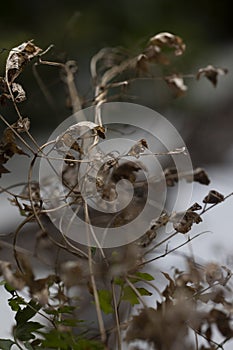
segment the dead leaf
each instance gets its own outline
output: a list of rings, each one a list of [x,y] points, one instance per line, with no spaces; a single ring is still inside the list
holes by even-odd
[[[30,122],[29,118],[24,118],[22,119],[18,119],[17,122],[11,125],[18,133],[22,133],[26,131],[29,131],[30,127]]]
[[[40,202],[41,201],[40,190],[39,183],[35,181],[31,181],[30,184],[25,185],[23,189],[22,188],[21,196],[25,197],[25,199],[31,199],[36,202]],[[30,197],[30,193],[31,191],[31,195]]]
[[[231,318],[226,314],[222,311],[216,309],[212,309],[209,314],[209,318],[212,322],[216,323],[218,329],[222,335],[228,338],[229,336],[229,338],[233,336],[233,332],[230,326],[231,322]]]
[[[25,282],[21,275],[17,272],[13,271],[13,270],[10,263],[9,262],[0,260],[0,275],[3,275],[4,278],[9,285],[13,288],[17,290],[21,290],[24,288],[25,284]]]
[[[136,62],[136,66],[139,70],[140,71],[145,72],[143,73],[148,73],[148,56],[143,53],[143,54],[138,55]]]
[[[198,168],[196,169],[192,172],[188,174],[179,174],[179,176],[176,168],[168,168],[164,170],[164,175],[166,180],[167,186],[173,186],[179,181],[179,177],[180,179],[184,178],[187,182],[198,182],[201,184],[207,185],[211,182],[210,181],[206,172],[202,168]]]
[[[209,185],[210,181],[208,176],[204,169],[200,168],[198,168],[194,170],[193,177],[193,181],[198,182],[201,184],[208,185]]]
[[[104,126],[102,126],[99,125],[94,128],[96,130],[97,134],[100,138],[105,139],[105,136],[106,130]]]
[[[207,282],[210,286],[214,284],[215,282],[219,282],[221,285],[224,281],[223,273],[221,268],[218,264],[214,263],[208,263],[205,267],[205,277]]]
[[[67,261],[67,262],[62,264],[61,269],[61,279],[64,283],[67,288],[71,288],[70,287],[79,285],[80,283],[83,279],[83,274],[81,266],[79,262],[75,261]]]
[[[214,190],[211,190],[208,194],[203,200],[203,203],[216,204],[221,202],[224,201],[224,196],[220,193]]]
[[[6,162],[16,154],[25,155],[29,156],[16,144],[15,136],[14,133],[11,128],[7,127],[4,131],[2,139],[0,141],[0,178],[2,173],[6,173],[10,172],[2,165],[6,163],[8,163]]]
[[[25,99],[26,101],[26,96],[25,92],[20,84],[14,83],[12,83],[12,92],[14,96],[14,100],[18,103],[23,102]]]
[[[34,45],[32,41],[27,41],[29,42],[25,42],[18,46],[12,49],[9,54],[6,63],[6,74],[5,78],[7,82],[11,85],[14,81],[19,75],[22,71],[24,67],[28,62],[39,54],[39,53],[43,50],[38,47]]]
[[[115,169],[113,170],[112,174],[111,179],[113,183],[116,183],[122,179],[126,179],[133,183],[136,181],[136,177],[135,173],[141,170],[142,170],[143,167],[138,164],[129,161],[120,165]]]
[[[202,220],[200,216],[200,215],[195,212],[191,210],[187,210],[186,212],[178,213],[176,213],[172,215],[170,220],[173,222],[173,226],[176,231],[181,233],[184,234],[190,231],[192,226],[195,222],[197,224],[203,221]]]
[[[202,209],[201,205],[197,204],[199,203],[195,203],[187,210],[194,211],[201,210]]]
[[[178,75],[174,74],[174,75],[167,77],[165,77],[165,80],[170,88],[174,91],[175,97],[179,97],[184,95],[186,92],[188,88],[187,87],[184,83],[184,81],[182,77]]]
[[[145,139],[142,139],[137,142],[136,143],[136,144],[132,146],[127,155],[130,156],[132,156],[136,158],[139,158],[141,154],[146,150],[144,149],[148,149],[148,145]]]
[[[11,99],[10,93],[9,92],[8,87],[4,78],[2,77],[0,77],[0,101],[1,105],[5,105],[7,99]]]
[[[198,80],[203,76],[204,76],[216,87],[218,80],[218,76],[227,74],[228,73],[228,69],[224,68],[218,68],[211,65],[208,65],[207,67],[199,69],[197,74],[196,75],[196,79]]]
[[[167,46],[167,47],[175,49],[174,53],[175,53],[176,56],[182,55],[184,53],[186,46],[183,41],[180,37],[170,33],[166,32],[161,32],[163,33],[160,33],[151,38],[150,39],[150,44],[154,46],[160,47]]]
[[[58,276],[52,275],[47,276],[47,277],[39,279],[35,279],[31,280],[29,284],[28,283],[30,294],[32,298],[37,300],[41,305],[45,305],[48,304],[49,300],[49,287],[56,281],[57,277]]]
[[[146,64],[146,62],[156,63],[160,64],[167,65],[171,62],[170,61],[166,55],[165,55],[161,52],[161,48],[158,46],[152,45],[148,45],[150,46],[146,47],[144,51],[143,50],[143,57],[140,57],[141,55],[138,56],[139,62],[137,63]]]
[[[172,187],[178,182],[178,173],[176,168],[168,168],[164,170],[164,174],[167,186]]]

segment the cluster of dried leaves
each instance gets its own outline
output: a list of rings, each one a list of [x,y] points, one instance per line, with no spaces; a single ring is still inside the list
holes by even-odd
[[[187,259],[187,272],[176,270],[173,279],[166,273],[163,274],[168,283],[161,295],[162,301],[157,303],[156,308],[146,307],[140,310],[139,314],[133,317],[129,328],[126,337],[127,342],[135,341],[135,339],[142,340],[154,345],[154,349],[194,349],[209,350],[222,348],[225,342],[233,337],[231,314],[233,302],[231,295],[232,291],[231,287],[225,288],[233,274],[224,266],[220,266],[214,263],[209,263],[204,266],[198,265],[192,259]],[[214,340],[215,326],[223,338],[222,342],[218,344]],[[195,334],[195,341],[192,340],[191,333]]]
[[[58,348],[62,350],[101,349],[122,349],[122,330],[126,331],[126,340],[129,344],[137,340],[142,340],[153,345],[155,349],[167,350],[186,349],[212,350],[222,348],[224,343],[233,337],[231,322],[232,302],[230,280],[232,274],[226,267],[213,263],[199,264],[187,257],[187,271],[176,271],[173,277],[161,271],[167,282],[165,289],[158,285],[152,275],[142,270],[152,262],[166,256],[199,236],[191,236],[193,225],[200,223],[205,212],[228,198],[215,190],[211,190],[203,199],[203,206],[195,203],[185,211],[178,213],[163,211],[160,217],[156,217],[140,240],[120,249],[107,250],[81,247],[68,239],[49,229],[47,214],[40,191],[39,184],[30,178],[36,159],[50,156],[44,152],[47,145],[39,146],[29,132],[30,120],[21,116],[17,104],[27,98],[23,88],[15,81],[33,58],[38,57],[36,64],[46,64],[56,66],[62,70],[64,80],[67,85],[73,110],[76,111],[82,106],[74,82],[74,64],[42,61],[42,50],[29,41],[11,50],[7,59],[5,76],[0,79],[0,102],[3,106],[8,99],[13,102],[18,116],[17,121],[10,125],[5,118],[0,116],[6,127],[0,143],[0,176],[9,172],[5,165],[14,155],[27,155],[32,158],[25,186],[17,193],[8,188],[0,191],[7,193],[13,205],[17,206],[24,219],[14,233],[12,246],[1,239],[0,244],[13,250],[15,263],[0,258],[0,274],[3,278],[2,283],[10,294],[9,305],[15,314],[14,339],[0,339],[0,349],[9,350],[14,344],[20,349],[51,349]],[[121,162],[122,155],[104,154],[100,152],[89,160],[86,172],[81,180],[77,176],[81,160],[100,139],[105,137],[106,131],[101,119],[101,104],[109,100],[113,88],[126,86],[139,77],[145,76],[153,79],[153,65],[169,65],[173,54],[180,57],[186,49],[182,38],[170,33],[161,33],[151,37],[143,50],[135,57],[130,57],[126,51],[115,49],[103,49],[91,59],[91,72],[95,88],[94,103],[96,107],[96,117],[94,122],[80,122],[68,129],[53,142],[53,146],[64,161],[62,179],[66,192],[67,205],[82,209],[80,214],[86,220],[106,220],[89,211],[81,194],[82,181],[88,181],[90,186],[96,186],[98,194],[110,202],[117,197],[116,186],[121,179],[127,179],[134,187],[135,200],[119,215],[110,218],[111,225],[117,227],[133,220],[145,205],[146,181],[137,178],[145,169],[139,159],[148,147],[147,140],[141,139],[125,153],[134,161]],[[175,168],[166,168],[163,172],[168,188],[183,180],[207,185],[211,182],[204,169],[198,168],[191,174],[178,174]],[[172,73],[161,78],[175,91],[176,96],[183,95],[187,88],[184,82],[185,75]],[[31,229],[36,248],[33,252],[18,244],[18,239],[25,225],[31,222],[37,222]],[[216,86],[218,76],[228,73],[226,69],[207,66],[191,76],[197,80],[204,76]],[[97,322],[95,333],[91,333],[88,321],[82,322],[81,311],[94,304]],[[37,278],[30,257],[35,258],[54,271],[43,278]],[[147,307],[144,296],[155,298],[151,288],[162,298],[155,308]],[[168,250],[167,242],[179,233],[184,239],[183,243]],[[134,305],[143,306],[132,319],[123,312]],[[164,235],[164,227],[172,223],[174,231],[168,236]],[[214,341],[216,327],[223,339],[221,343]],[[166,154],[183,154],[185,149],[176,149]],[[37,322],[31,319],[39,314],[44,321]],[[99,170],[97,176],[92,176],[92,170],[97,165]],[[72,290],[79,291],[79,299],[72,296]],[[24,135],[31,139],[33,146],[28,144]],[[22,297],[22,292],[27,294],[32,300]],[[190,337],[190,331],[195,334],[194,341]],[[43,253],[49,250],[49,260]],[[147,258],[149,253],[153,253],[153,258]],[[109,324],[109,314],[113,321]]]
[[[154,66],[159,65],[159,66],[170,65],[172,59],[171,52],[176,56],[180,56],[184,54],[186,46],[182,39],[180,37],[170,33],[162,32],[150,38],[147,44],[144,48],[141,53],[134,57],[129,57],[125,51],[114,49],[104,49],[99,52],[92,58],[91,67],[91,72],[93,80],[96,86],[96,101],[99,103],[106,101],[109,92],[112,88],[121,87],[124,89],[136,79],[146,77],[151,79],[155,79],[159,78],[154,75]],[[176,97],[182,96],[187,92],[188,88],[185,82],[185,78],[194,78],[198,80],[203,76],[206,77],[215,87],[217,84],[218,77],[225,74],[229,71],[224,68],[220,68],[209,65],[207,67],[199,69],[196,74],[177,74],[175,71],[161,78],[165,81]],[[123,75],[125,80],[121,80]]]

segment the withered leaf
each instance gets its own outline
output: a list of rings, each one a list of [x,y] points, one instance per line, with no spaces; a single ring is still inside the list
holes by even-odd
[[[105,139],[105,136],[106,130],[104,126],[97,125],[99,126],[97,126],[94,128],[96,131],[98,136],[102,138],[103,139]]]
[[[182,77],[178,75],[174,74],[174,75],[166,77],[165,76],[165,80],[170,88],[174,91],[175,97],[179,97],[184,95],[186,92],[188,88],[187,87],[184,83],[184,81]]]
[[[201,205],[197,204],[199,203],[195,203],[187,210],[194,211],[201,210],[202,209]]]
[[[32,41],[27,41],[29,42],[25,42],[18,46],[12,49],[9,54],[6,63],[6,81],[11,85],[14,81],[19,75],[22,71],[24,67],[28,62],[39,54],[39,53],[43,50],[38,47],[34,45]]]
[[[147,46],[143,52],[144,58],[144,63],[146,59],[147,62],[162,64],[165,65],[167,65],[171,62],[170,61],[166,55],[161,52],[161,48],[157,46],[153,45],[149,45],[148,48]],[[143,59],[142,60],[143,62]]]
[[[93,145],[95,137],[104,137],[105,128],[98,125],[98,124],[88,121],[81,121],[71,126],[64,132],[57,137],[56,142],[56,148],[60,153],[69,151],[67,148],[70,148],[82,154]]]
[[[208,185],[209,185],[210,181],[208,176],[204,169],[200,168],[198,168],[194,170],[193,177],[193,181],[198,182],[201,184]]]
[[[148,71],[148,58],[145,54],[141,54],[139,55],[138,55],[136,63],[137,69],[138,67],[139,71],[141,71],[145,73],[149,72]]]
[[[122,179],[126,179],[133,183],[135,182],[136,178],[135,172],[142,170],[142,167],[138,164],[128,161],[120,165],[115,169],[113,171],[111,178],[114,183],[116,183]]]
[[[194,173],[186,174],[183,176],[186,180],[188,182],[197,182],[201,184],[208,185],[209,185],[210,181],[210,180],[205,170],[201,168],[197,168],[192,172]]]
[[[25,118],[21,119],[18,119],[17,122],[11,125],[18,133],[22,133],[29,130],[30,128],[30,122],[29,118]]]
[[[178,182],[178,173],[176,168],[168,168],[164,170],[164,174],[167,186],[172,187]]]
[[[30,294],[32,298],[37,300],[38,301],[40,305],[44,305],[48,304],[49,298],[49,287],[55,282],[57,277],[54,275],[50,275],[46,277],[39,279],[35,279],[31,280],[28,286],[29,286]]]
[[[25,281],[22,277],[17,271],[13,271],[11,264],[9,262],[0,260],[0,275],[3,275],[4,278],[9,285],[13,288],[17,290],[21,290],[23,289],[25,285]]]
[[[191,228],[194,223],[198,224],[198,223],[202,222],[200,215],[195,212],[191,210],[188,210],[184,213],[178,213],[174,215],[171,217],[171,221],[174,221],[173,226],[176,231],[181,233],[184,234],[190,231]]]
[[[29,199],[31,198],[33,201],[38,202],[41,200],[40,191],[39,183],[35,181],[31,181],[29,184],[25,185],[21,192],[21,196],[25,197],[25,199]],[[31,192],[31,196],[30,197],[30,192]]]
[[[3,106],[5,104],[7,99],[11,99],[11,98],[8,87],[4,78],[2,77],[0,77],[0,102]]]
[[[11,128],[6,128],[4,131],[3,137],[1,141],[1,150],[3,150],[3,154],[5,155],[6,160],[7,160],[13,156],[15,154],[28,155],[16,144],[15,137],[15,136]]]
[[[132,156],[136,158],[139,158],[142,152],[143,153],[148,147],[148,145],[146,141],[147,140],[141,139],[132,146],[127,155],[130,156]]]
[[[233,332],[230,326],[231,322],[231,318],[222,311],[216,309],[212,309],[209,314],[209,317],[211,321],[216,323],[218,329],[223,336],[227,337],[231,337],[233,336]]]
[[[6,163],[7,163],[8,160],[13,157],[14,154],[28,155],[16,144],[15,136],[11,128],[6,128],[4,131],[2,139],[0,141],[0,178],[2,173],[8,173],[7,169],[2,165]]]
[[[183,178],[188,182],[197,182],[201,184],[207,185],[211,182],[210,181],[207,174],[204,169],[200,168],[195,169],[193,172],[186,174],[179,174],[179,176],[176,168],[168,168],[164,170],[164,175],[166,180],[167,186],[174,186],[177,181],[178,183],[179,179],[179,178]]]
[[[180,37],[170,33],[166,32],[162,32],[150,38],[150,44],[160,47],[166,46],[170,48],[174,48],[175,50],[174,52],[176,56],[182,55],[184,53],[186,46],[183,41]]]
[[[214,263],[208,263],[205,267],[205,276],[206,280],[209,285],[213,285],[216,282],[223,283],[224,279],[223,274],[223,272],[221,268],[218,264]]]
[[[159,217],[152,221],[151,226],[145,233],[141,238],[138,243],[139,246],[146,247],[156,238],[157,234],[157,230],[168,223],[169,219],[169,216],[164,210]]]
[[[21,85],[16,83],[12,83],[12,92],[14,96],[14,100],[18,103],[23,102],[26,98],[26,94],[24,90]]]
[[[208,194],[203,200],[203,203],[216,204],[221,202],[224,201],[224,196],[220,193],[214,190],[211,190]]]
[[[63,263],[61,267],[61,279],[64,283],[67,288],[71,288],[70,287],[79,285],[83,278],[83,273],[82,268],[80,263],[76,261],[68,261],[64,263]]]
[[[203,76],[204,76],[216,87],[218,80],[218,76],[220,75],[224,75],[228,73],[228,69],[224,68],[218,68],[211,65],[208,65],[207,67],[199,69],[197,75],[196,74],[196,79],[198,80]]]
[[[153,240],[157,237],[157,233],[155,229],[153,228],[149,228],[151,229],[147,230],[140,240],[138,244],[140,246],[144,248],[148,247]]]

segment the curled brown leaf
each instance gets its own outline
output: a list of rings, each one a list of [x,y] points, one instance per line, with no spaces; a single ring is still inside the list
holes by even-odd
[[[130,156],[132,156],[136,158],[139,158],[142,152],[143,153],[148,147],[148,145],[145,139],[141,139],[132,146],[127,155]]]
[[[224,279],[223,272],[221,268],[218,264],[214,263],[208,263],[205,267],[205,275],[206,281],[209,285],[213,285],[216,282],[223,283]]]
[[[172,89],[175,95],[175,97],[179,97],[184,95],[186,92],[188,88],[187,87],[184,83],[184,81],[182,77],[176,74],[174,74],[174,75],[166,77],[165,76],[165,80],[170,88]]]
[[[166,32],[162,32],[150,38],[150,44],[155,45],[153,46],[161,47],[166,46],[170,48],[174,48],[175,50],[174,52],[176,56],[182,55],[184,53],[186,46],[183,41],[180,37],[170,33]]]
[[[176,231],[181,233],[184,234],[190,231],[192,226],[195,222],[197,224],[203,221],[202,220],[200,216],[200,215],[195,212],[191,210],[187,210],[186,212],[176,213],[172,215],[171,220],[173,222],[173,226]]]
[[[224,201],[224,196],[220,193],[214,190],[211,190],[208,194],[203,200],[203,203],[216,204],[221,202]]]
[[[228,69],[224,68],[220,68],[212,66],[213,65],[209,65],[204,68],[199,69],[197,74],[196,75],[196,79],[198,80],[203,76],[204,76],[216,87],[218,80],[218,76],[224,75],[228,73]]]
[[[22,71],[24,67],[28,62],[39,54],[39,53],[43,50],[38,47],[34,45],[32,41],[27,41],[29,42],[25,42],[18,46],[13,48],[12,49],[9,54],[6,63],[6,81],[11,85],[14,81],[19,75]]]

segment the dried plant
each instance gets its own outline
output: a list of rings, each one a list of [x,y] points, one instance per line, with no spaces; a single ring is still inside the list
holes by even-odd
[[[233,273],[226,267],[213,262],[197,263],[193,257],[185,257],[186,271],[175,270],[173,275],[160,271],[166,281],[166,288],[162,287],[147,269],[151,263],[173,253],[202,234],[192,235],[192,227],[202,221],[205,213],[232,195],[224,195],[212,189],[202,200],[203,205],[196,203],[182,212],[169,212],[164,209],[159,217],[155,217],[153,222],[148,222],[148,230],[142,233],[141,238],[123,247],[108,249],[103,248],[96,237],[96,246],[83,246],[74,242],[49,224],[48,216],[51,211],[71,207],[75,216],[80,215],[85,222],[110,227],[119,227],[134,219],[144,206],[147,187],[145,179],[140,177],[143,167],[142,159],[149,148],[147,139],[140,139],[123,154],[104,153],[98,146],[100,140],[105,138],[107,132],[101,116],[101,108],[104,103],[119,98],[120,94],[127,95],[127,89],[135,80],[146,79],[163,80],[177,97],[185,94],[188,90],[187,79],[200,79],[203,75],[216,86],[218,75],[226,74],[228,70],[211,66],[201,69],[195,74],[170,73],[163,76],[155,76],[155,67],[169,65],[173,55],[180,56],[185,52],[185,45],[180,37],[169,33],[161,33],[150,38],[144,49],[133,58],[126,50],[111,48],[103,49],[92,58],[90,67],[94,89],[94,97],[91,103],[95,108],[95,121],[80,121],[46,144],[39,145],[30,132],[30,119],[21,115],[19,104],[27,98],[22,86],[16,83],[29,61],[35,60],[34,67],[45,65],[57,67],[67,88],[73,113],[79,112],[83,106],[75,84],[76,63],[72,61],[63,63],[44,60],[51,47],[44,51],[30,41],[13,48],[7,58],[5,76],[0,78],[0,104],[13,103],[17,116],[15,123],[11,124],[1,114],[0,119],[6,125],[0,144],[0,176],[8,176],[7,162],[14,156],[30,157],[28,176],[24,184],[13,184],[6,188],[1,188],[1,193],[7,193],[12,204],[18,208],[23,221],[16,229],[11,244],[1,238],[0,247],[14,253],[14,261],[0,260],[1,283],[10,294],[8,303],[15,316],[15,324],[12,331],[13,339],[0,339],[0,349],[10,349],[14,345],[22,349],[122,349],[123,338],[131,349],[140,349],[139,341],[144,341],[155,349],[196,349],[204,350],[223,349],[224,344],[233,337],[232,322],[232,292],[230,282]],[[117,215],[99,215],[88,207],[82,191],[83,184],[88,181],[90,191],[84,194],[88,197],[92,195],[92,185],[96,187],[99,196],[109,202],[117,198],[117,183],[123,179],[129,181],[135,189],[135,200]],[[50,205],[57,185],[48,180],[44,187],[32,178],[37,160],[44,159],[53,164],[53,149],[57,152],[58,158],[64,162],[62,170],[63,198],[58,197],[50,208],[44,198],[47,193]],[[162,170],[167,187],[174,186],[183,179],[188,182],[194,181],[209,186],[210,180],[204,169],[196,168],[194,172],[179,174],[176,168],[170,167]],[[34,241],[34,252],[17,242],[30,222],[35,224],[29,228]],[[155,157],[186,154],[184,147],[151,154]],[[44,272],[49,271],[45,277],[37,278],[35,261],[44,265]],[[184,238],[183,242],[170,248],[168,244],[172,238],[181,234]],[[148,307],[146,296],[156,300],[156,308]],[[84,176],[77,176],[80,166],[86,162]],[[214,329],[218,330],[222,338],[220,342],[215,342]],[[174,229],[169,235],[165,235],[165,227],[172,224]],[[89,318],[82,315],[93,304]],[[136,305],[140,305],[133,317],[130,310]],[[130,157],[134,161],[121,162],[124,156]],[[98,152],[93,155],[90,151],[97,145]],[[156,177],[155,183],[160,183],[161,179]],[[92,173],[98,167],[97,176]]]

